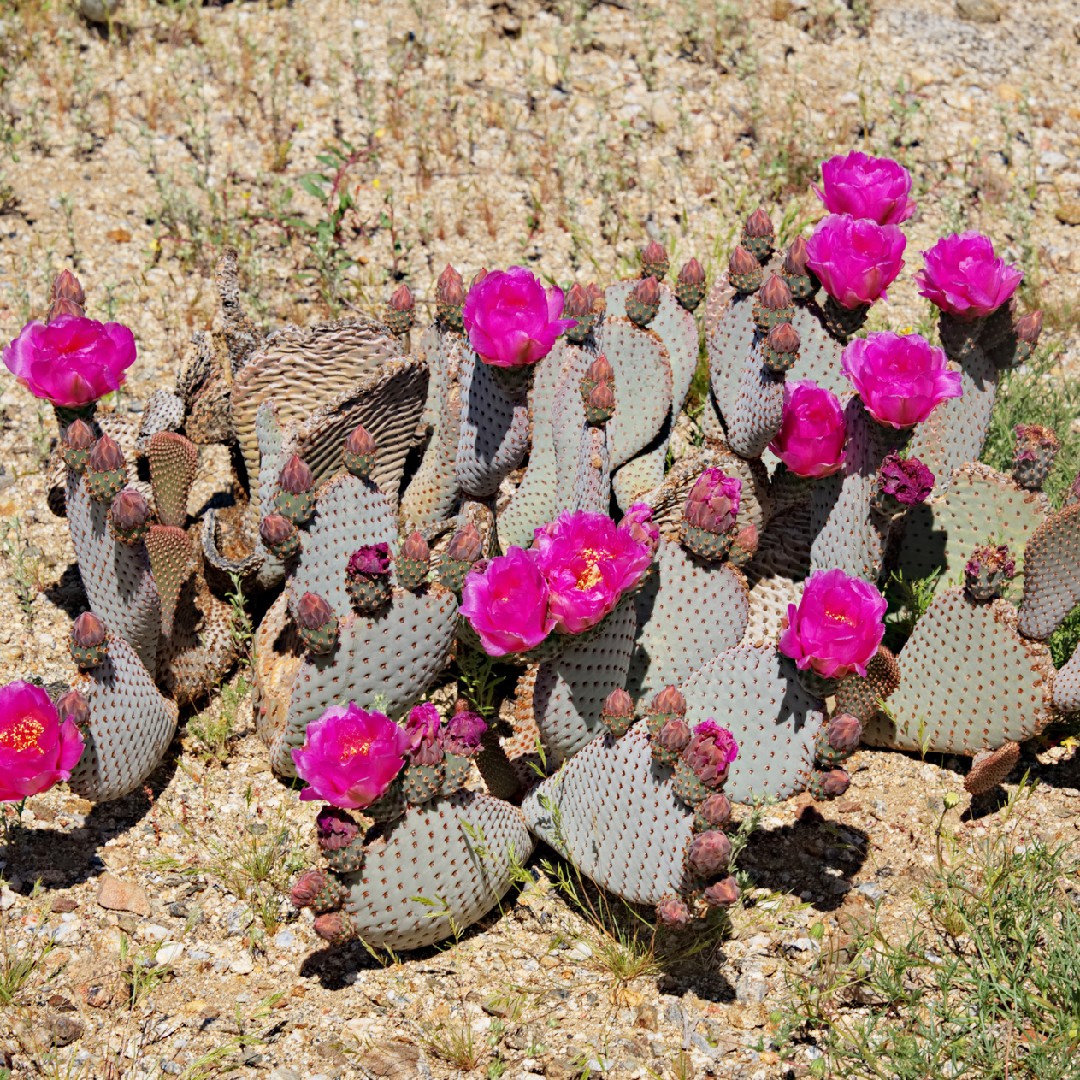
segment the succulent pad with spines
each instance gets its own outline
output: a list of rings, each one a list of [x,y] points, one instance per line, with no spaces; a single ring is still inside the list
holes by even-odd
[[[964,788],[973,796],[983,795],[991,791],[1005,780],[1019,762],[1020,756],[1020,745],[1010,740],[993,751],[980,751],[973,759],[971,768],[964,781]]]
[[[1080,503],[1073,503],[1049,516],[1032,534],[1024,550],[1024,594],[1020,609],[1019,631],[1028,637],[1044,642],[1080,602]]]
[[[149,438],[145,453],[149,462],[151,481],[158,520],[162,525],[180,527],[186,526],[188,497],[195,478],[198,465],[198,447],[184,436],[173,432],[160,432]]]
[[[1080,712],[1080,645],[1077,645],[1070,659],[1055,673],[1053,692],[1053,703],[1056,710],[1064,714]]]
[[[895,656],[884,646],[879,646],[878,650],[868,663],[866,677],[853,674],[838,681],[835,692],[837,713],[852,715],[864,725],[881,710],[881,706],[895,691],[900,683],[900,668]]]
[[[160,600],[162,635],[169,636],[172,632],[175,613],[181,589],[194,571],[194,555],[188,535],[181,527],[154,525],[149,528],[145,541],[150,567]]]

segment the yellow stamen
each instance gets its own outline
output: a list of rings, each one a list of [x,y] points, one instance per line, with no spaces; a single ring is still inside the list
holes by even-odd
[[[40,739],[45,731],[45,725],[34,716],[28,714],[22,716],[11,725],[0,731],[0,746],[19,752],[31,749],[40,749]]]
[[[580,590],[592,588],[602,579],[598,564],[601,555],[595,549],[585,548],[581,553],[585,563],[584,569],[579,573],[575,586]]]
[[[340,760],[343,764],[352,760],[355,756],[368,754],[371,744],[370,740],[356,739],[346,739],[342,744]]]

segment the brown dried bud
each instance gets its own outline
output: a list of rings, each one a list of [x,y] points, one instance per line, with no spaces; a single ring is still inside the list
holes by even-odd
[[[85,293],[78,278],[70,271],[65,269],[54,278],[51,289],[51,297],[52,301],[61,300],[72,301],[80,307],[85,306]]]
[[[772,327],[767,336],[767,346],[778,353],[789,354],[797,352],[800,347],[800,336],[791,323],[784,322]],[[764,296],[764,288],[759,295]]]
[[[465,295],[463,280],[460,274],[448,263],[438,278],[435,291],[437,301],[448,306],[459,306],[464,303]]]
[[[769,310],[778,311],[790,307],[792,303],[792,295],[789,287],[779,275],[772,274],[758,292],[757,299],[761,306]]]
[[[347,437],[345,443],[345,451],[358,457],[371,455],[375,453],[376,445],[371,435],[362,425],[358,425]]]
[[[744,232],[747,237],[754,238],[767,238],[771,239],[774,235],[774,229],[770,218],[763,208],[758,208],[748,217],[744,227]]]
[[[624,688],[616,688],[605,699],[602,709],[604,715],[615,717],[632,717],[634,713],[634,701]]]
[[[149,519],[151,515],[151,509],[143,495],[134,489],[126,488],[118,493],[111,503],[110,514],[114,526],[118,529],[129,533],[142,527]]]
[[[296,530],[294,524],[280,514],[268,514],[261,520],[259,528],[260,536],[266,545],[271,548],[279,547],[287,542]]]
[[[90,709],[87,700],[78,690],[70,689],[57,701],[57,707],[61,720],[71,720],[78,728],[83,729],[88,726],[90,718]]]
[[[297,622],[304,628],[310,630],[317,630],[322,628],[334,618],[334,614],[328,603],[321,596],[307,591],[301,598],[297,604],[296,613]]]
[[[615,396],[611,384],[607,382],[600,382],[589,393],[587,403],[590,408],[600,411],[613,411],[615,406]]]
[[[862,734],[862,726],[859,720],[851,714],[841,713],[833,718],[828,725],[827,735],[829,744],[833,749],[841,753],[850,753],[855,751],[859,746]]]
[[[684,696],[675,686],[667,686],[655,695],[650,706],[650,712],[654,714],[669,714],[679,716],[685,715],[687,706]]]
[[[286,463],[279,476],[279,484],[282,490],[290,494],[297,495],[310,491],[314,479],[311,469],[294,453]]]
[[[746,249],[740,245],[735,247],[730,257],[728,267],[729,277],[744,276],[752,275],[760,271],[759,261]]]
[[[686,929],[693,921],[693,914],[685,901],[678,897],[669,896],[661,899],[656,908],[658,920],[664,925],[673,929]]]
[[[466,522],[461,528],[457,530],[451,539],[447,551],[447,557],[453,561],[462,562],[474,562],[480,557],[482,550],[482,538],[476,526],[471,522]]]
[[[715,827],[722,827],[730,820],[732,813],[732,806],[727,796],[722,793],[712,793],[703,802],[696,807],[696,816],[705,824]]]
[[[608,382],[612,381],[614,377],[613,369],[610,363],[604,354],[600,354],[592,362],[586,372],[586,377],[595,383]]]
[[[116,441],[107,434],[103,434],[96,442],[89,454],[89,468],[95,472],[107,472],[125,468],[126,463],[124,457]]]
[[[695,258],[691,258],[684,264],[679,273],[677,280],[685,285],[699,286],[705,284],[705,272],[699,261]]]
[[[95,436],[90,425],[80,418],[76,418],[64,431],[63,440],[65,448],[74,451],[82,451],[90,449],[95,441]]]
[[[660,297],[660,290],[658,281],[655,277],[649,276],[638,282],[634,287],[631,294],[640,304],[647,306],[658,305]]]
[[[90,610],[79,615],[74,622],[71,632],[72,641],[80,648],[89,648],[103,644],[106,639],[105,627],[99,618]]]
[[[324,871],[316,869],[310,869],[301,874],[294,883],[290,891],[290,900],[296,908],[311,907],[326,887],[329,881],[328,874]]]
[[[592,302],[588,291],[576,281],[568,290],[564,303],[564,314],[569,317],[580,318],[590,315]]]
[[[838,797],[846,791],[850,783],[850,778],[847,772],[841,769],[834,769],[822,774],[820,782],[821,790],[826,797]]]
[[[405,539],[402,548],[402,557],[417,562],[430,560],[430,549],[428,543],[420,531],[415,531]]]
[[[392,310],[400,312],[408,312],[414,310],[415,304],[414,298],[407,285],[403,283],[394,291],[389,300],[388,305]]]
[[[1015,322],[1014,331],[1018,339],[1030,345],[1032,349],[1037,345],[1040,336],[1043,323],[1043,314],[1040,309],[1023,316]]]
[[[709,886],[702,892],[705,903],[711,907],[729,907],[738,901],[740,894],[739,888],[733,876],[729,876]]]
[[[807,264],[807,241],[801,236],[795,239],[787,250],[783,264],[783,269],[786,274],[799,277],[804,276],[808,273]]]
[[[700,877],[712,877],[725,869],[730,861],[732,848],[731,841],[724,832],[717,830],[711,830],[695,835],[687,850],[687,862],[691,870]]]
[[[352,939],[356,934],[347,915],[339,911],[334,911],[317,917],[312,924],[317,935],[332,944],[340,944]]]

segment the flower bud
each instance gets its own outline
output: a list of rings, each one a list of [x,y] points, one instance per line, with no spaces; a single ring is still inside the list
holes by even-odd
[[[783,264],[783,270],[786,276],[801,277],[808,275],[807,258],[807,243],[805,237],[799,236],[792,243],[787,250]]]
[[[836,798],[845,793],[850,784],[850,778],[847,772],[842,769],[833,769],[822,773],[815,774],[817,781],[815,789],[822,798]]]
[[[259,528],[260,535],[266,546],[273,549],[284,545],[291,539],[295,532],[295,527],[288,519],[278,514],[269,514],[262,519]]]
[[[294,453],[286,463],[279,476],[279,485],[282,490],[292,495],[301,495],[310,491],[313,483],[313,475],[310,468]]]
[[[1016,321],[1014,329],[1017,338],[1028,345],[1032,351],[1037,344],[1041,333],[1043,322],[1043,314],[1041,310],[1037,310],[1024,315]]]
[[[615,688],[606,698],[601,711],[601,720],[615,738],[621,737],[633,723],[635,710],[633,700],[624,688]]]
[[[705,787],[716,790],[721,787],[726,779],[731,762],[735,760],[738,753],[738,747],[731,733],[711,718],[698,724],[692,734],[690,742],[683,752],[683,760]]]
[[[660,296],[660,288],[657,279],[652,275],[639,281],[631,291],[626,300],[626,314],[637,326],[644,327],[655,318],[658,311]]]
[[[707,887],[703,893],[704,902],[711,907],[729,907],[738,901],[740,894],[739,888],[733,876],[729,876]]]
[[[316,819],[317,840],[321,850],[338,850],[353,842],[360,834],[360,827],[348,812],[340,808],[328,806],[319,812]]]
[[[902,458],[893,450],[883,460],[878,472],[878,488],[881,495],[895,500],[901,507],[916,505],[925,501],[931,495],[936,478],[929,468],[916,458]],[[890,508],[886,502],[878,508],[888,511]],[[880,504],[884,501],[880,498],[875,500],[875,504]]]
[[[721,828],[731,819],[732,807],[729,798],[722,793],[718,792],[710,795],[695,808],[695,827],[699,827],[699,831],[703,831],[707,828]]]
[[[290,891],[290,900],[296,908],[313,907],[316,900],[324,891],[330,882],[329,876],[324,870],[312,869],[301,874],[294,883]]]
[[[651,241],[640,253],[641,268],[642,276],[647,277],[652,276],[662,280],[669,268],[669,258],[663,246],[655,241]]]
[[[414,531],[405,540],[402,547],[402,556],[407,559],[419,562],[427,562],[430,557],[430,549],[427,541],[419,531]]]
[[[783,320],[770,328],[766,338],[764,356],[765,364],[775,375],[790,370],[798,360],[800,345],[800,336],[791,323]]]
[[[728,267],[728,277],[731,284],[738,292],[746,294],[753,292],[762,284],[762,272],[761,267],[756,258],[744,247],[740,245],[735,247],[730,257]]]
[[[775,236],[772,223],[768,215],[762,208],[758,208],[749,217],[744,226],[741,239],[741,243],[755,258],[759,263],[763,264],[768,261],[774,246]]]
[[[478,529],[473,523],[467,521],[462,527],[457,530],[451,539],[447,549],[447,557],[453,561],[462,562],[474,562],[480,557],[482,550],[482,539]]]
[[[690,490],[684,510],[684,521],[686,526],[719,536],[727,533],[733,526],[740,508],[742,483],[739,479],[725,476],[718,468],[712,467],[703,471]]]
[[[1041,490],[1052,469],[1060,447],[1060,441],[1054,431],[1041,425],[1017,425],[1014,430],[1016,441],[1014,456],[1013,478],[1024,488],[1036,491]]]
[[[732,848],[731,841],[724,832],[717,830],[710,830],[696,834],[689,844],[686,855],[687,864],[693,873],[700,877],[712,877],[726,869],[730,860]]]
[[[81,731],[88,726],[90,719],[90,709],[87,700],[78,690],[70,689],[57,701],[57,708],[61,720],[70,719]]]
[[[564,304],[564,315],[576,318],[581,318],[590,314],[591,308],[591,300],[585,288],[576,281],[568,290]]]
[[[658,303],[660,294],[658,280],[654,277],[650,276],[643,279],[633,288],[632,293],[637,301],[644,305],[654,305]]]
[[[127,463],[116,441],[107,434],[103,434],[95,443],[89,455],[89,468],[95,472],[109,472],[124,469]]]
[[[53,300],[63,299],[72,301],[81,307],[85,305],[85,293],[78,278],[70,270],[64,269],[54,279],[51,289],[51,296]]]
[[[84,648],[94,647],[103,644],[106,639],[105,627],[97,615],[89,610],[80,614],[73,623],[71,634],[72,640],[77,647]]]
[[[827,731],[827,736],[829,744],[833,749],[841,753],[852,753],[859,747],[862,735],[862,726],[859,720],[851,714],[841,713],[833,718],[829,723]]]
[[[73,451],[89,451],[95,443],[95,435],[90,425],[80,418],[76,418],[64,431],[63,444],[66,449]]]
[[[313,923],[313,928],[318,936],[332,944],[342,944],[355,937],[355,931],[349,917],[340,910],[318,916]]]
[[[679,273],[678,280],[688,285],[704,285],[706,279],[704,269],[698,260],[692,257],[684,264]]]
[[[410,290],[407,285],[403,283],[393,292],[388,303],[389,307],[393,310],[399,312],[404,313],[413,311],[415,307],[415,300]]]
[[[775,235],[770,217],[764,209],[759,207],[749,215],[744,226],[744,235],[750,238],[771,238]]]
[[[656,743],[663,750],[675,755],[680,753],[688,745],[691,735],[690,727],[681,716],[676,716],[672,719],[667,721],[661,728],[656,737]]]
[[[614,370],[604,354],[599,354],[587,369],[586,378],[597,384],[605,382],[611,382],[614,378]]]
[[[791,291],[782,278],[776,274],[772,274],[758,292],[755,298],[753,313],[755,321],[761,331],[767,331],[781,323],[790,321],[794,314],[794,310]]]
[[[151,515],[151,508],[142,494],[135,490],[125,488],[116,495],[110,506],[110,523],[114,537],[126,543],[135,543],[145,536]]]
[[[693,921],[693,915],[689,907],[684,900],[678,897],[667,896],[661,899],[656,908],[658,920],[664,925],[673,929],[686,929]]]
[[[485,280],[489,273],[486,268],[480,268],[473,277],[470,284],[470,288],[477,286]]]
[[[683,266],[679,272],[676,283],[676,297],[683,308],[689,311],[695,311],[706,295],[705,275],[704,270],[696,258],[691,258]]]
[[[602,420],[609,419],[615,408],[615,395],[610,383],[604,382],[596,385],[590,392],[586,402],[588,410]],[[593,419],[590,414],[589,420]]]
[[[655,695],[650,705],[650,714],[659,715],[685,716],[687,705],[684,697],[677,687],[669,685]]]
[[[334,614],[328,603],[320,596],[311,592],[306,592],[297,603],[296,612],[296,620],[301,627],[310,630],[319,630],[334,618]]]
[[[465,296],[463,278],[452,265],[448,263],[437,280],[436,287],[436,298],[440,303],[461,305],[464,301]]]

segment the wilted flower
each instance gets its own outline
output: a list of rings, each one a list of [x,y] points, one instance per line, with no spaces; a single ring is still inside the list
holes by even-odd
[[[844,308],[850,309],[871,304],[882,296],[902,269],[906,238],[896,225],[880,226],[869,220],[852,218],[848,215],[829,215],[821,221],[807,242],[807,265],[817,277],[830,297]]]
[[[478,713],[463,708],[454,713],[444,728],[443,745],[446,752],[465,757],[472,757],[482,748],[482,739],[488,725]]]
[[[19,334],[3,351],[3,361],[15,377],[34,395],[61,407],[78,407],[86,405],[119,388],[126,379],[126,372],[136,359],[135,341],[131,330],[118,323],[103,323],[73,315],[61,315],[47,325],[36,321],[28,323]]]
[[[489,365],[508,368],[535,364],[549,353],[560,334],[574,324],[574,320],[560,318],[563,308],[563,292],[555,287],[546,290],[535,276],[522,267],[513,267],[507,271],[493,271],[471,288],[465,301],[462,314],[471,347]]]
[[[648,548],[650,555],[654,555],[659,545],[659,530],[653,519],[651,507],[644,503],[634,503],[627,511],[620,522],[619,527],[628,531],[635,541],[644,545]]]
[[[68,780],[83,751],[83,738],[71,717],[63,720],[44,689],[23,681],[14,681],[0,688],[0,800],[17,802],[46,790],[58,782]]]
[[[893,450],[885,457],[879,470],[879,482],[882,493],[894,498],[903,505],[914,505],[924,502],[930,495],[934,487],[935,477],[932,471],[917,458],[902,458]]]
[[[382,577],[390,574],[390,558],[388,543],[382,542],[374,545],[365,545],[353,552],[350,557],[346,569],[347,575],[351,577],[362,575],[369,577]]]
[[[992,241],[984,235],[969,232],[942,237],[930,250],[923,252],[924,269],[915,274],[920,294],[929,299],[942,311],[963,318],[985,317],[1008,301],[1023,277],[1022,272],[995,255]]]
[[[404,764],[404,756],[409,747],[409,734],[381,712],[361,710],[354,702],[345,707],[334,707],[325,711],[319,719],[308,724],[303,747],[291,750],[298,776],[309,784],[300,794],[303,801],[322,800],[345,809],[365,808],[384,794]]]
[[[465,578],[459,611],[469,622],[478,635],[485,650],[492,657],[525,651],[541,643],[555,626],[555,617],[549,610],[549,587],[533,555],[518,547],[510,547],[505,555],[475,565]]]
[[[694,728],[691,738],[682,755],[684,762],[691,768],[698,779],[708,788],[719,788],[725,781],[730,765],[737,758],[738,746],[731,732],[719,725],[715,720],[710,718],[703,721]]]
[[[843,156],[837,155],[822,163],[822,188],[814,188],[830,214],[846,214],[856,218],[868,219],[880,225],[898,225],[910,218],[915,211],[915,203],[910,199],[911,175],[893,159],[872,157],[857,150]]]
[[[410,759],[414,764],[429,765],[438,763],[442,758],[442,748],[440,744],[441,717],[436,706],[429,701],[413,707],[407,716],[404,727],[407,735]]]
[[[778,643],[779,651],[795,660],[800,671],[809,669],[826,678],[839,678],[854,672],[865,677],[867,664],[876,653],[884,634],[884,616],[887,603],[875,586],[861,579],[849,576],[840,569],[815,572],[807,581],[799,605],[789,604],[787,626]]]
[[[944,400],[963,396],[960,372],[950,370],[944,350],[932,346],[918,334],[901,335],[889,332],[870,333],[865,339],[854,339],[845,348],[841,357],[841,371],[849,379],[872,417],[879,422],[898,429],[926,421],[936,406]]]
[[[794,474],[807,478],[827,476],[839,470],[843,464],[845,455],[846,425],[844,411],[834,394],[810,381],[790,381],[784,386],[782,419],[779,432],[769,447]]]
[[[560,629],[572,634],[580,633],[600,622],[616,605],[622,595],[637,584],[651,563],[651,553],[647,545],[639,542],[626,530],[618,528],[610,518],[603,514],[580,511],[562,515],[558,520],[536,530],[534,545],[536,564],[546,581],[550,594],[550,611]]]
[[[719,535],[725,533],[732,527],[740,507],[742,482],[738,478],[728,477],[718,468],[712,467],[703,471],[690,489],[683,516],[688,525]]]

